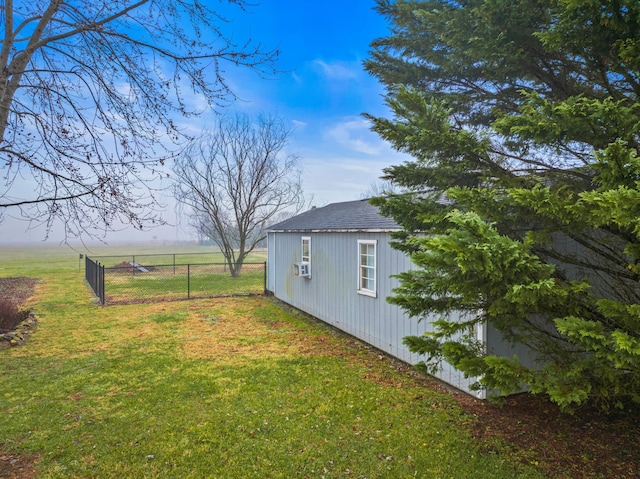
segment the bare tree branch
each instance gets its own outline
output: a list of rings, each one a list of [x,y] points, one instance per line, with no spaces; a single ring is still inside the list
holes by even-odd
[[[123,223],[141,228],[161,223],[152,183],[163,176],[163,164],[174,157],[173,151],[188,138],[176,125],[177,118],[223,107],[236,98],[225,79],[225,64],[249,68],[261,75],[274,75],[277,51],[268,51],[250,40],[237,44],[225,33],[229,21],[222,12],[203,0],[101,0],[93,2],[6,0],[0,3],[0,14],[4,21],[0,35],[0,176],[0,210],[18,207],[22,217],[51,226],[57,221],[62,222],[69,236],[93,235]],[[228,0],[229,8],[244,10],[249,4],[243,0]],[[205,109],[193,107],[203,100],[209,105]],[[33,187],[28,189],[19,181],[29,180]]]

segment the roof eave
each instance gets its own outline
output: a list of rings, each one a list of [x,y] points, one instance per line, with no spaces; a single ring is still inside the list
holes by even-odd
[[[294,228],[292,229],[271,229],[266,231],[269,233],[356,233],[360,232],[373,233],[379,233],[396,232],[401,231],[401,228],[363,228],[341,229],[333,229],[329,228],[323,229],[314,229]]]

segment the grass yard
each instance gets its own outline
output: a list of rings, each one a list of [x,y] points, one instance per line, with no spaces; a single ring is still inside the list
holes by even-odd
[[[519,449],[487,433],[478,441],[478,430],[490,427],[462,408],[454,396],[358,342],[263,297],[228,298],[100,307],[83,280],[84,272],[78,269],[78,254],[64,249],[4,249],[0,249],[0,278],[25,276],[41,278],[28,304],[40,321],[24,346],[0,349],[0,477],[33,478],[370,478],[544,478],[537,452]]]
[[[265,263],[245,263],[240,276],[232,278],[225,264],[219,264],[201,265],[197,264],[173,266],[172,265],[151,267],[148,272],[141,272],[129,267],[105,269],[105,286],[106,304],[128,303],[153,300],[157,301],[229,295],[254,294],[260,294],[264,292],[265,284]]]

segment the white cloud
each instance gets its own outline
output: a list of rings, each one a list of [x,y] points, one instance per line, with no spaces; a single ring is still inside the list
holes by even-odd
[[[320,71],[324,76],[332,80],[349,80],[357,78],[362,70],[360,63],[336,62],[328,63],[322,60],[316,59],[312,63],[315,69]]]
[[[301,153],[301,165],[303,169],[303,188],[307,197],[313,197],[315,206],[321,206],[329,203],[356,200],[376,182],[383,174],[383,169],[393,165],[401,164],[409,159],[407,155],[396,151],[375,133],[370,130],[370,122],[363,117],[349,116],[336,119],[318,130],[312,121],[307,129],[298,136],[293,146]]]
[[[325,132],[326,137],[336,142],[346,148],[355,152],[366,154],[366,155],[379,156],[385,148],[385,145],[379,137],[370,130],[370,123],[367,119],[351,118],[336,124]]]
[[[307,126],[307,122],[302,121],[298,120],[292,120],[291,122],[295,130],[299,131],[305,129]]]
[[[319,206],[330,203],[353,200],[358,198],[360,193],[366,189],[381,173],[380,165],[374,165],[354,158],[336,158],[330,162],[323,158],[305,158],[303,162],[303,187],[307,197],[313,197],[315,205]]]
[[[361,194],[369,189],[382,175],[382,170],[390,165],[399,163],[401,160],[397,157],[390,160],[389,158],[368,159],[346,156],[336,156],[329,159],[321,156],[306,157],[302,159],[303,173],[303,188],[307,198],[313,197],[313,205],[321,206],[331,203],[355,200],[360,198]]]

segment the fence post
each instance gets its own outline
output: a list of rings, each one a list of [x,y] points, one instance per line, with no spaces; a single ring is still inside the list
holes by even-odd
[[[268,285],[267,284],[267,263],[265,260],[264,265],[263,284],[264,282],[263,294],[266,294]]]
[[[187,299],[190,299],[190,264],[187,264]]]
[[[100,277],[100,292],[99,297],[100,295],[100,301],[103,306],[105,305],[106,296],[105,295],[105,266],[103,265],[98,264],[99,271]]]

